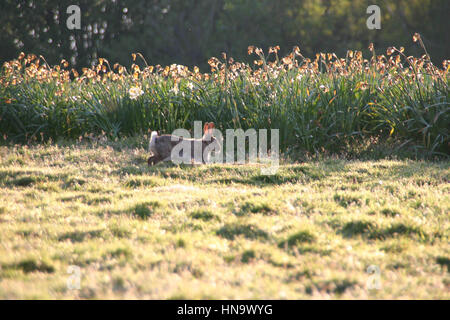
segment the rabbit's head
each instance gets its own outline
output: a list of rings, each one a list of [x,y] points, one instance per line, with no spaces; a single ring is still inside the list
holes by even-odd
[[[204,128],[203,127],[204,131],[203,140],[208,144],[206,145],[214,144],[214,149],[217,150],[221,150],[221,142],[218,138],[214,136],[214,130],[215,126],[214,123],[210,122],[211,123],[205,123]]]

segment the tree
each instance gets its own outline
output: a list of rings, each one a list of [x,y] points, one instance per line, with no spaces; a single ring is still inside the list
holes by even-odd
[[[81,11],[81,30],[69,30],[66,25],[68,15],[65,9],[74,2],[70,0],[3,0],[0,4],[0,18],[2,22],[0,61],[16,58],[21,51],[43,55],[50,64],[55,64],[64,58],[79,68],[91,64],[100,56],[129,66],[131,52],[141,52],[150,64],[168,65],[173,63],[201,66],[206,72],[208,58],[225,52],[239,60],[247,60],[246,47],[252,44],[267,50],[269,46],[280,45],[282,54],[289,52],[294,45],[299,45],[304,55],[311,56],[318,52],[335,52],[342,57],[348,49],[365,50],[370,42],[374,43],[378,53],[384,52],[387,46],[404,46],[409,54],[422,55],[422,50],[410,40],[415,32],[420,33],[434,61],[439,64],[450,56],[449,21],[446,13],[450,11],[448,0],[352,1],[348,0],[136,0],[132,2],[121,0],[78,0]],[[366,26],[366,9],[372,3],[381,7],[381,30],[368,30]]]

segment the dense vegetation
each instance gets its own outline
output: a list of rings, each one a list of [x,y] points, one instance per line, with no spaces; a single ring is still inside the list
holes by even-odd
[[[208,69],[207,58],[226,52],[237,60],[247,62],[245,52],[249,43],[264,49],[277,44],[282,48],[281,55],[287,55],[294,45],[299,45],[304,56],[312,56],[319,51],[334,52],[339,56],[345,55],[347,49],[361,50],[368,54],[367,45],[371,42],[383,52],[391,45],[402,46],[412,55],[418,56],[422,52],[409,41],[414,32],[420,33],[436,66],[450,57],[450,42],[448,37],[450,2],[445,0],[275,0],[135,0],[131,2],[123,0],[79,0],[75,2],[68,0],[3,0],[0,4],[0,18],[2,22],[0,37],[0,62],[13,59],[22,51],[42,54],[50,64],[57,64],[63,57],[78,69],[97,61],[100,56],[124,64],[128,63],[131,52],[141,52],[151,65],[176,63],[192,67],[197,64],[203,72]],[[66,26],[68,5],[79,4],[81,11],[81,30],[69,30]],[[369,30],[365,24],[370,15],[366,13],[368,6],[376,4],[381,8],[381,30]]]
[[[266,54],[260,48],[248,46],[248,53],[256,58],[252,64],[237,62],[224,53],[220,58],[209,58],[211,73],[201,73],[199,69],[174,64],[165,67],[148,65],[141,53],[133,54],[133,64],[128,68],[102,58],[91,68],[83,68],[81,75],[65,60],[55,66],[49,66],[44,58],[22,53],[18,59],[4,63],[0,75],[0,133],[6,139],[18,141],[40,141],[55,140],[62,137],[75,138],[82,136],[103,134],[113,138],[147,133],[149,129],[168,133],[177,128],[191,128],[195,120],[214,121],[219,129],[236,128],[280,128],[280,147],[283,152],[298,150],[314,153],[326,151],[338,152],[355,143],[370,144],[381,141],[391,144],[398,150],[408,148],[416,154],[448,156],[450,119],[449,94],[449,62],[444,60],[443,69],[433,65],[418,33],[412,39],[423,47],[425,54],[421,57],[407,56],[403,48],[389,47],[385,55],[376,53],[374,46],[370,45],[371,57],[364,58],[361,51],[348,51],[344,58],[332,53],[319,53],[312,59],[304,57],[299,48],[295,47],[289,55],[282,57],[278,55],[279,47],[271,47]],[[145,65],[139,68],[138,61]]]

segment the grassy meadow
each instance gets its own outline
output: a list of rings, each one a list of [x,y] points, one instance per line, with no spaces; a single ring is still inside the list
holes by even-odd
[[[0,146],[0,299],[70,298],[247,299],[308,299],[312,298],[371,299],[449,299],[450,235],[449,211],[450,207],[450,165],[448,161],[437,162],[404,160],[347,160],[332,158],[296,163],[284,162],[274,176],[261,175],[259,165],[214,165],[176,166],[164,163],[148,169],[146,140],[141,138],[115,142],[83,140],[75,143]],[[68,268],[73,265],[81,268],[80,290],[68,290]],[[375,279],[368,269],[379,270],[379,278]]]

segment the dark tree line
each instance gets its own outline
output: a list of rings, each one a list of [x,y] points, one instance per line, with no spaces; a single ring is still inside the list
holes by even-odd
[[[304,55],[311,56],[317,52],[334,52],[343,56],[348,49],[365,50],[370,42],[374,43],[378,52],[383,52],[390,45],[403,46],[409,54],[420,55],[423,51],[411,41],[413,33],[419,32],[433,60],[440,65],[443,59],[450,59],[449,22],[450,2],[446,0],[353,1],[349,0],[132,0],[1,0],[0,5],[0,62],[17,57],[21,51],[43,55],[51,65],[64,58],[78,67],[87,66],[99,57],[128,65],[131,60],[131,52],[141,52],[149,63],[165,65],[175,63],[206,68],[208,58],[225,52],[237,59],[246,59],[246,49],[248,45],[255,45],[267,50],[268,46],[280,45],[282,53],[287,53],[294,45],[299,45]],[[367,15],[366,8],[372,4],[377,4],[381,9],[381,30],[369,30],[366,26]],[[69,16],[66,12],[67,6],[77,4],[81,9],[81,30],[69,30],[65,24]]]

